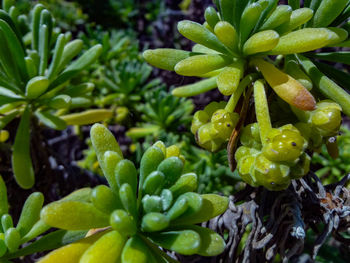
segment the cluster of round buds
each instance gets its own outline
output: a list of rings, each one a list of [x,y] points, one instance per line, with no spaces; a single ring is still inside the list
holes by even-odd
[[[195,114],[192,122],[191,131],[195,136],[198,144],[202,147],[210,151],[214,152],[221,149],[224,145],[229,139],[231,134],[237,123],[239,118],[238,114],[234,112],[230,112],[225,109],[226,102],[222,101],[223,102],[212,102],[205,107],[204,110],[197,111]]]
[[[324,100],[317,103],[315,111],[307,112],[300,116],[299,111],[294,109],[301,120],[301,122],[297,123],[296,126],[300,131],[305,138],[309,141],[309,147],[311,150],[315,150],[321,147],[324,140],[330,137],[335,136],[339,133],[340,126],[342,121],[341,114],[342,109],[340,105],[330,100]]]
[[[277,128],[271,129],[266,138],[266,142],[262,143],[259,137],[259,128],[257,123],[246,126],[242,131],[241,140],[242,146],[236,151],[235,158],[237,162],[238,171],[243,180],[247,183],[253,186],[263,186],[270,190],[281,190],[287,188],[292,179],[300,178],[308,172],[310,163],[310,157],[303,151],[307,148],[307,143],[298,130],[294,126],[290,124]]]

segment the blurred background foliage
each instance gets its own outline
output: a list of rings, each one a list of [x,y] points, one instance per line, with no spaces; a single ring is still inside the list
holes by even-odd
[[[195,172],[199,177],[199,193],[218,193],[230,196],[245,186],[236,172],[232,172],[228,167],[226,149],[216,153],[211,153],[198,147],[190,131],[192,114],[210,101],[226,99],[215,90],[205,95],[199,95],[189,100],[172,96],[169,92],[173,87],[194,82],[196,78],[184,78],[173,73],[150,67],[142,58],[141,53],[148,48],[166,47],[190,50],[191,42],[179,35],[176,26],[178,21],[185,19],[202,22],[204,7],[212,4],[211,0],[79,0],[72,1],[58,0],[41,0],[37,1],[17,0],[20,13],[28,13],[32,5],[39,2],[47,7],[56,19],[55,23],[65,31],[72,31],[73,37],[83,39],[85,51],[97,44],[103,44],[103,51],[97,62],[90,69],[83,72],[70,82],[80,83],[88,81],[94,83],[93,100],[85,101],[93,108],[110,108],[116,112],[114,117],[104,122],[116,136],[126,157],[138,162],[146,149],[158,140],[162,140],[167,146],[178,145],[185,158],[185,172]],[[350,172],[350,130],[345,124],[341,130],[342,134],[337,140],[340,150],[338,159],[331,158],[324,147],[314,154],[312,161],[316,173],[326,185],[340,180],[344,174]],[[98,165],[96,155],[87,137],[88,129],[81,127],[74,127],[74,135],[85,143],[79,143],[78,153],[62,156],[98,177],[103,175]],[[331,246],[323,246],[317,260],[319,262],[345,262],[337,259],[340,250],[331,249]],[[63,155],[62,147],[70,148],[71,131],[66,131],[63,143],[55,150]],[[1,148],[7,148],[2,143]]]

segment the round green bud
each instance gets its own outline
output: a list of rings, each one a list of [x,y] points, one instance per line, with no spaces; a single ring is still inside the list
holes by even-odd
[[[248,125],[243,128],[240,137],[240,141],[242,145],[253,148],[257,149],[261,149],[261,144],[259,127],[258,123],[253,123]]]
[[[264,156],[264,154],[259,154],[256,158],[254,168],[254,175],[256,180],[258,184],[263,186],[269,190],[274,191],[278,191],[286,189],[289,185],[291,181],[290,176],[289,178],[290,172],[290,167],[285,165],[280,164],[271,161]]]
[[[341,116],[341,112],[342,108],[336,103],[330,100],[325,100],[320,102],[316,104],[317,108],[311,114],[310,122],[317,128],[322,136],[327,137],[333,136],[337,134],[339,130],[342,120]]]
[[[216,136],[217,132],[213,127],[212,123],[206,123],[205,125],[201,126],[198,130],[196,134],[196,140],[197,142],[201,147],[206,149],[212,152],[214,152],[220,149],[225,141],[223,139],[219,138]]]
[[[196,133],[200,127],[207,123],[210,119],[210,117],[204,110],[200,110],[195,113],[193,118],[192,120],[191,131],[193,134],[197,134]]]
[[[220,110],[215,111],[211,118],[211,123],[213,124],[213,128],[218,131],[218,136],[224,140],[228,140],[230,137],[233,130],[237,124],[237,123],[239,119],[239,115],[236,113],[226,111],[228,110],[222,109],[218,109]]]
[[[293,162],[297,161],[300,156],[303,152],[306,147],[305,143],[305,139],[301,136],[300,132],[292,125],[286,125],[278,129],[272,129],[268,135],[267,142],[264,147],[262,151],[266,158],[274,162]]]

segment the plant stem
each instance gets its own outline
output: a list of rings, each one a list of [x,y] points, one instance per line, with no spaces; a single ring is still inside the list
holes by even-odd
[[[266,143],[267,136],[271,129],[272,129],[270,117],[269,112],[268,104],[265,91],[264,82],[263,80],[257,80],[254,84],[254,97],[255,103],[256,117],[259,125],[260,133],[261,140],[263,145]]]
[[[233,112],[243,92],[247,86],[255,80],[257,79],[258,75],[259,74],[253,73],[248,75],[241,81],[236,90],[231,96],[225,108],[228,112]]]

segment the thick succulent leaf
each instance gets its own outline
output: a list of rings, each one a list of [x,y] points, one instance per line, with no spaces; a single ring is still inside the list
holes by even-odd
[[[9,207],[8,203],[7,194],[7,189],[4,181],[2,177],[0,175],[0,218],[3,214],[7,214],[8,212]]]
[[[53,58],[50,64],[47,74],[49,80],[53,80],[57,75],[60,63],[63,53],[64,48],[66,43],[66,40],[64,34],[60,34],[57,39],[55,47],[53,54]]]
[[[65,89],[64,92],[66,94],[70,96],[71,97],[75,97],[82,96],[89,93],[93,91],[95,86],[93,83],[91,83],[87,82],[89,83],[84,83],[77,85],[71,86]]]
[[[177,26],[180,33],[185,37],[193,41],[194,42],[215,50],[220,52],[221,53],[225,53],[228,51],[225,47],[213,33],[203,26],[195,22],[184,20],[185,21],[180,21]]]
[[[275,66],[261,59],[254,59],[251,63],[255,64],[262,73],[265,79],[276,93],[284,100],[291,105],[303,110],[314,110],[315,108],[316,102],[314,98],[308,90],[304,87],[296,80],[290,76],[276,68]]]
[[[45,232],[51,228],[51,227],[44,223],[43,220],[38,220],[32,227],[28,233],[24,236],[22,238],[21,242],[24,243],[25,243],[37,237]],[[39,212],[39,216],[40,218],[40,214]]]
[[[339,26],[337,25],[341,24],[350,17],[350,4],[347,5],[347,6],[339,16],[333,21],[332,26]]]
[[[162,247],[169,250],[185,255],[192,255],[197,253],[200,249],[201,244],[201,240],[200,235],[196,232],[192,230],[184,230],[180,231],[175,231],[163,232],[158,234],[154,234],[150,236],[153,242]]]
[[[63,94],[59,95],[56,95],[58,96],[54,97],[48,101],[48,106],[54,109],[64,109],[69,108],[70,104],[71,106],[72,99],[70,96]]]
[[[163,173],[165,177],[165,185],[164,187],[166,188],[174,184],[181,175],[182,174],[183,166],[184,165],[180,158],[176,157],[169,157],[162,161],[159,165],[157,169],[159,171]]]
[[[59,117],[56,116],[47,111],[38,111],[34,113],[42,123],[47,126],[53,129],[58,130],[63,130],[67,127],[66,122]]]
[[[228,65],[234,61],[228,57],[223,55],[213,54],[208,54],[204,55],[200,55],[192,56],[177,63],[175,67],[175,72],[180,75],[189,76],[200,76],[209,72],[219,69]]]
[[[303,29],[297,30],[282,36],[279,41],[279,42],[275,48],[268,52],[268,54],[273,55],[287,54],[300,53],[306,52],[318,49],[328,45],[335,41],[338,41],[339,37],[336,33],[326,28],[305,28]]]
[[[115,210],[116,209],[121,208],[121,204],[120,201],[110,188],[104,185],[99,185],[92,190],[91,197],[91,201],[95,207],[99,209],[100,211],[104,213],[109,214]]]
[[[39,192],[35,192],[30,195],[27,199],[22,209],[22,211],[17,225],[16,228],[19,232],[22,237],[28,233],[35,223],[39,220],[40,216],[40,212],[42,208],[44,202],[44,198],[43,194]]]
[[[313,53],[305,54],[309,57],[318,58],[316,59],[324,60],[328,61],[341,63],[345,64],[350,65],[350,51],[339,51],[337,52],[318,53]]]
[[[313,85],[313,84],[310,78],[305,73],[301,68],[298,62],[295,60],[294,60],[291,59],[286,61],[284,71],[289,75],[295,79],[299,82],[309,91],[312,89]]]
[[[207,221],[225,212],[228,206],[229,201],[227,197],[225,197],[213,194],[205,194],[201,195],[202,203],[201,207],[196,211],[192,213],[187,214],[187,212],[176,220],[173,222],[177,225],[183,225],[181,224],[187,225],[196,224]],[[192,199],[188,198],[189,205]]]
[[[117,262],[120,257],[126,241],[126,238],[124,237],[116,231],[112,231],[105,234],[86,250],[80,259],[78,263],[86,263],[107,262]]]
[[[43,76],[47,67],[49,51],[49,30],[47,25],[42,25],[40,26],[39,37],[39,47],[38,51],[40,58],[39,71],[39,75]]]
[[[116,230],[122,235],[126,237],[129,236],[133,236],[137,232],[137,228],[136,223],[134,219],[127,211],[120,209],[118,209],[113,212],[110,216],[110,224],[112,228]]]
[[[12,228],[7,229],[5,233],[5,237],[4,240],[9,252],[13,252],[16,251],[19,247],[21,242],[21,238],[20,234],[17,229],[16,229],[12,227]]]
[[[221,254],[224,250],[226,245],[224,239],[218,234],[212,230],[210,229],[194,225],[190,227],[190,228],[200,235],[201,243],[200,248],[197,254],[203,256],[215,256]]]
[[[92,126],[90,133],[91,140],[95,151],[98,158],[99,163],[103,171],[105,167],[104,162],[104,156],[105,152],[109,151],[113,151],[117,153],[122,159],[123,155],[118,143],[112,133],[104,126],[100,124],[96,124]],[[114,176],[114,168],[116,167],[113,167],[113,178]]]
[[[337,17],[337,16],[341,14],[343,10],[346,6],[348,4],[348,0],[337,0],[335,4],[335,0],[322,0],[313,18],[312,22],[312,26],[316,28],[317,27],[326,27],[332,23]]]
[[[220,20],[219,16],[218,16],[217,12],[214,7],[210,6],[206,8],[204,16],[206,21],[207,21],[208,25],[213,29]]]
[[[136,196],[137,190],[137,171],[135,166],[131,161],[127,160],[121,160],[117,165],[115,169],[115,175],[118,186],[121,187],[124,183],[128,183],[131,187],[133,191],[133,192]]]
[[[234,50],[237,48],[238,36],[236,30],[230,23],[222,21],[221,21],[217,23],[214,29],[214,31],[219,40],[228,48],[232,50]]]
[[[259,29],[265,20],[267,16],[271,14],[272,11],[276,8],[279,1],[280,0],[271,0],[263,1],[259,0],[261,1],[259,2],[267,2],[267,5],[262,12],[258,20],[252,33],[256,33]],[[246,2],[244,1],[236,1],[239,2]],[[236,15],[238,11],[239,10],[236,10]],[[240,15],[240,13],[237,14]],[[263,4],[266,5],[265,3]]]
[[[64,83],[95,62],[102,52],[102,47],[99,43],[88,50],[80,57],[69,65],[50,85],[50,89],[52,89]]]
[[[86,187],[75,191],[61,199],[61,201],[73,201],[86,202],[90,202],[91,197],[92,189],[88,187]]]
[[[162,48],[163,49],[146,50],[143,54],[143,56],[147,62],[153,66],[163,69],[171,71],[174,71],[175,65],[182,60],[187,58],[190,56],[190,52],[181,50],[174,49],[170,49]]]
[[[276,31],[270,30],[265,30],[267,31],[262,31],[257,33],[253,35],[244,43],[243,48],[243,53],[246,55],[250,55],[258,53],[265,52],[269,51],[276,47],[279,41],[279,35]]]
[[[61,119],[65,121],[67,125],[87,125],[92,124],[106,120],[112,117],[113,115],[113,111],[108,109],[90,109],[92,110],[88,110],[78,113],[73,113],[61,116],[60,117]]]
[[[334,80],[345,89],[350,90],[350,74],[343,71],[337,69],[330,65],[323,63],[315,62],[315,65],[325,74]]]
[[[63,52],[61,58],[59,62],[59,65],[56,71],[56,73],[58,73],[62,71],[67,65],[71,60],[79,54],[83,47],[83,41],[79,39],[76,39],[66,44],[63,50]]]
[[[216,88],[217,87],[216,78],[217,77],[213,77],[211,78],[202,80],[195,83],[179,87],[172,90],[172,95],[179,97],[189,97],[198,95],[206,92]]]
[[[9,50],[8,51],[11,56],[12,56],[19,73],[22,80],[22,81],[26,81],[28,77],[28,75],[24,58],[25,57],[23,48],[20,41],[17,37],[15,33],[11,28],[4,20],[0,19],[0,29],[1,31],[4,35],[7,41]]]
[[[14,22],[14,21],[6,11],[5,12],[5,8],[3,8],[4,10],[0,10],[0,19],[4,20],[11,28],[14,32],[16,35],[18,39],[22,39],[22,35],[17,28]],[[21,41],[22,49],[24,50],[23,44]]]
[[[130,185],[127,183],[125,183],[120,187],[119,192],[119,196],[125,210],[129,212],[134,218],[137,218],[137,212],[136,197],[134,192]]]
[[[274,29],[279,26],[286,22],[288,22],[292,13],[292,8],[288,5],[279,5],[272,13],[267,19],[264,23],[260,28],[259,30],[265,30]]]
[[[53,251],[38,261],[38,263],[55,263],[59,262],[72,263],[77,263],[88,248],[91,246],[105,234],[105,232],[101,232],[99,233],[98,233],[88,237],[67,245]]]
[[[165,183],[165,176],[162,172],[158,171],[154,171],[147,177],[143,184],[143,191],[144,195],[149,194],[155,194],[160,191],[163,187]]]
[[[179,197],[174,204],[169,210],[166,215],[169,219],[171,221],[177,218],[183,214],[184,213],[185,213],[188,207],[188,203],[187,198],[183,197]]]
[[[32,24],[31,26],[33,38],[32,41],[32,49],[37,50],[38,50],[39,44],[39,39],[40,21],[41,11],[45,8],[42,4],[38,4],[34,6],[33,13]]]
[[[220,0],[220,7],[222,15],[222,20],[226,21],[231,24],[233,24],[234,20],[234,13],[231,11],[234,10],[235,5],[235,1],[229,0]]]
[[[103,156],[103,164],[100,160],[99,162],[100,166],[101,167],[111,189],[119,196],[119,186],[118,186],[115,174],[115,168],[118,163],[123,159],[117,152],[113,151],[106,151]]]
[[[30,111],[27,107],[23,113],[17,131],[13,147],[12,162],[12,166],[14,174],[16,181],[22,188],[27,189],[31,188],[34,184],[34,171],[30,154],[30,119],[31,115]]]
[[[194,215],[198,213],[202,210],[204,202],[202,196],[196,193],[190,192],[189,192],[180,196],[179,198],[186,198],[188,206],[186,211],[178,218],[172,222],[172,225],[181,225],[186,223],[186,225],[188,221],[190,225],[192,223],[188,220]]]
[[[254,2],[256,3],[249,4],[244,10],[241,17],[240,24],[239,32],[240,36],[240,46],[242,47],[245,42],[249,37],[256,24],[258,21],[261,14],[263,10],[263,8],[258,2]]]
[[[312,9],[308,8],[301,8],[293,11],[290,17],[289,21],[286,22],[281,25],[275,29],[278,33],[283,34],[291,31],[295,29],[309,21],[313,16],[314,12]]]
[[[310,77],[315,85],[323,95],[330,99],[334,100],[336,102],[342,107],[343,111],[346,115],[350,116],[350,95],[333,81],[326,76],[307,58],[300,55],[297,55],[298,60],[306,72]]]
[[[182,174],[181,177],[176,181],[177,182],[168,189],[171,191],[172,191],[174,198],[175,198],[187,192],[192,192],[197,190],[198,184],[197,175],[193,173]]]
[[[165,215],[161,213],[155,212],[150,212],[143,216],[141,226],[143,231],[148,232],[155,232],[160,231],[168,227],[170,222],[169,223],[169,218]]]
[[[142,192],[142,188],[144,180],[154,171],[157,170],[159,164],[163,161],[165,157],[164,154],[161,149],[155,146],[151,146],[153,147],[148,148],[141,158],[140,167],[139,191],[138,193],[139,197],[139,201],[141,201]]]
[[[50,233],[42,237],[28,245],[13,253],[7,254],[6,257],[8,259],[18,258],[22,256],[29,255],[39,252],[55,249],[66,245],[66,244],[74,242],[81,239],[85,236],[86,232],[76,231],[71,232],[63,230],[59,230]]]
[[[153,255],[151,251],[141,238],[137,236],[134,236],[127,241],[122,252],[122,255],[121,262],[126,263],[155,263],[157,262]]]
[[[109,225],[109,219],[108,215],[95,208],[94,204],[76,201],[59,201],[51,203],[43,208],[41,212],[41,219],[47,224],[53,227],[69,230],[87,230],[93,228],[100,228],[105,227]]]
[[[237,61],[229,66],[224,68],[217,77],[217,85],[219,90],[223,95],[228,96],[233,94],[236,90],[243,75],[244,69],[244,63],[241,61]]]

